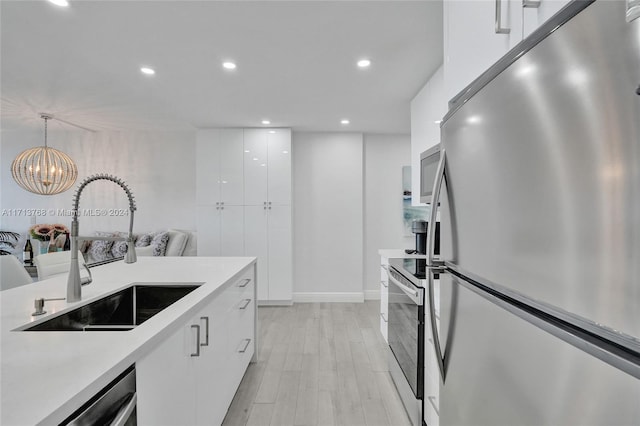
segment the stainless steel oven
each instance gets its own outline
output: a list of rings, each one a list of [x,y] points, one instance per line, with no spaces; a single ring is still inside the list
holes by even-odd
[[[424,276],[426,269],[424,259],[390,259],[388,295],[388,340],[390,349],[389,366],[391,375],[409,416],[414,426],[422,425],[422,419],[424,383],[424,341],[425,313],[424,309],[425,293],[425,285],[420,276]]]

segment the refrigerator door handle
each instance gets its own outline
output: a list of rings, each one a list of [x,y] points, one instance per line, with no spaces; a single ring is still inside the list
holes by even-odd
[[[437,266],[434,260],[435,254],[435,239],[436,229],[435,222],[436,224],[438,206],[442,184],[445,177],[446,153],[444,147],[440,152],[440,159],[436,173],[432,191],[432,196],[431,209],[428,229],[427,252],[427,265],[432,266]]]
[[[445,381],[446,375],[444,359],[442,352],[441,344],[437,328],[434,300],[434,273],[430,271],[428,283],[428,289],[429,309],[431,330],[433,339],[433,346],[443,384]]]

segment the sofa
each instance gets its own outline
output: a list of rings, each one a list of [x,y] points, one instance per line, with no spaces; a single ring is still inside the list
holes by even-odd
[[[197,244],[196,233],[192,231],[176,229],[169,229],[147,233],[134,233],[135,248],[137,256],[197,256]],[[88,264],[93,264],[105,262],[123,257],[127,249],[126,241],[86,240],[80,245],[80,250]],[[100,237],[127,237],[128,234],[124,232],[113,232],[97,231],[93,234]]]

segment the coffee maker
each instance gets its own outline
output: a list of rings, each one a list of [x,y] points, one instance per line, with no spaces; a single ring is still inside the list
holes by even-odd
[[[426,255],[427,246],[428,226],[428,222],[424,220],[414,220],[412,223],[412,231],[415,235],[415,250],[407,250],[407,253],[412,252],[418,254]],[[440,254],[440,223],[436,221],[435,240],[434,254]]]

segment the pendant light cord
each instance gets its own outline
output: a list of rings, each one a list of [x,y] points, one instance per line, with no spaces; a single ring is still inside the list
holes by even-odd
[[[45,122],[44,131],[44,138],[45,150],[48,147],[47,142],[47,123],[48,119],[47,117],[43,117]]]

